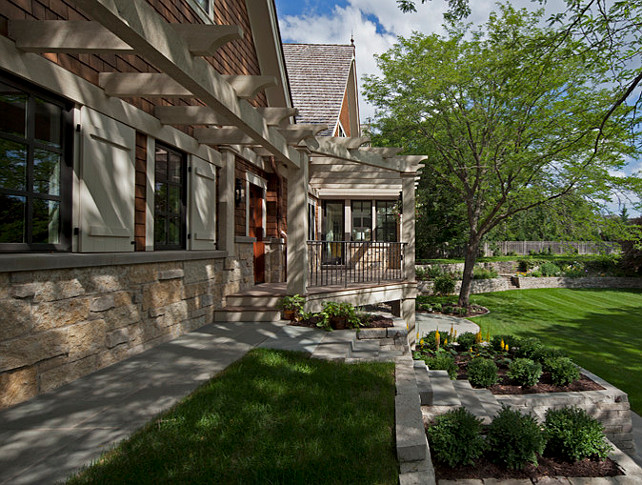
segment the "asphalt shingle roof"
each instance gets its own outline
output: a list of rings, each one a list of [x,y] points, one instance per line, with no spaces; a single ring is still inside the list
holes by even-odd
[[[283,44],[283,48],[293,102],[294,107],[298,108],[297,123],[307,123],[326,124],[330,129],[319,134],[324,135],[332,135],[338,119],[354,55],[354,47],[350,45],[304,44]]]

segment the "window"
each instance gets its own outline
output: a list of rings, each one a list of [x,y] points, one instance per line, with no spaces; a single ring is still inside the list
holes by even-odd
[[[212,8],[212,0],[194,0],[194,1],[208,16],[211,15]]]
[[[70,142],[66,138],[71,132],[71,111],[63,102],[52,98],[46,94],[0,75],[0,251],[64,251],[70,249],[71,235],[71,179]]]
[[[397,224],[396,211],[398,202],[394,200],[388,201],[376,201],[376,241],[393,242],[397,242]]]
[[[351,239],[354,241],[371,241],[372,221],[372,205],[371,201],[352,201],[352,228]]]
[[[185,249],[186,215],[186,163],[184,154],[156,142],[155,155],[154,235],[155,249]]]

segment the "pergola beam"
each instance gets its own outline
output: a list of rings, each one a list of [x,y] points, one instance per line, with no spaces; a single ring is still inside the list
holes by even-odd
[[[320,132],[328,128],[327,125],[313,124],[298,124],[294,125],[289,125],[282,128],[278,128],[278,130],[285,138],[288,142],[295,145],[308,138],[313,138]]]
[[[259,92],[269,87],[273,87],[278,85],[276,77],[272,76],[252,75],[222,75],[221,77],[230,84],[235,91],[238,97],[242,99],[251,99],[257,96]]]
[[[290,117],[298,115],[298,109],[294,108],[274,107],[260,107],[256,109],[264,118],[266,123],[270,126],[279,126],[285,120]]]
[[[172,125],[211,125],[232,126],[225,117],[208,107],[202,106],[157,106],[154,110],[154,114],[163,124]]]
[[[252,145],[256,143],[252,138],[236,127],[227,127],[223,128],[196,128],[194,131],[194,136],[200,143],[214,145]]]
[[[243,30],[237,25],[194,24],[181,24],[171,23],[172,29],[184,39],[192,55],[197,56],[213,56],[219,48],[229,42],[242,39],[244,34]]]
[[[223,115],[258,144],[265,147],[278,159],[296,166],[300,165],[301,155],[294,149],[290,149],[286,141],[274,128],[270,128],[258,112],[247,102],[239,100],[232,86],[221,77],[206,60],[192,56],[185,40],[176,35],[170,24],[164,22],[156,12],[146,3],[139,0],[75,0],[75,4],[94,19],[133,48],[135,52],[182,86],[205,104]]]
[[[72,54],[93,53],[133,53],[134,49],[120,38],[97,22],[93,21],[39,20],[9,20],[8,28],[9,36],[15,39],[16,47],[26,52],[45,53],[68,53]]]
[[[166,74],[160,73],[131,73],[103,72],[99,74],[99,85],[105,90],[106,94],[116,97],[195,97],[192,93],[179,83],[175,81]]]

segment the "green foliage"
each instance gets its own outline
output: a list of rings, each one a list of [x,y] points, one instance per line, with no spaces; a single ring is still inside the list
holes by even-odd
[[[497,371],[497,366],[493,360],[491,359],[481,357],[477,357],[468,362],[467,369],[468,379],[473,386],[478,387],[489,387],[495,384],[498,378]]]
[[[547,441],[545,455],[557,457],[563,460],[574,462],[587,458],[596,458],[603,460],[613,448],[605,440],[603,428],[600,422],[592,418],[582,409],[575,407],[568,407],[560,409],[549,409],[546,413],[544,431]]]
[[[427,334],[420,338],[420,339],[416,346],[420,350],[431,350],[433,351],[437,349],[436,335],[437,331],[432,331]],[[441,331],[440,333],[440,341],[441,339]]]
[[[451,275],[447,274],[442,274],[434,279],[434,284],[433,291],[438,295],[444,296],[453,293],[455,288],[455,281]]]
[[[544,344],[538,339],[533,337],[528,337],[520,339],[515,350],[515,355],[519,357],[532,359],[535,353],[541,351],[545,348]]]
[[[542,454],[545,444],[545,439],[537,422],[533,416],[523,414],[504,406],[494,419],[488,429],[487,440],[488,449],[493,451],[489,455],[490,460],[511,469],[521,469],[529,462],[537,465],[537,454]]]
[[[561,272],[561,269],[555,264],[551,262],[546,262],[540,266],[540,271],[544,276],[548,277],[559,276]]]
[[[541,364],[530,359],[522,358],[517,358],[510,363],[507,375],[514,380],[520,385],[526,387],[531,387],[537,384],[542,373],[542,366]]]
[[[511,350],[514,346],[519,346],[522,339],[516,336],[508,334],[498,334],[492,336],[490,341],[491,347],[496,353],[502,351],[501,344],[502,340]]]
[[[482,456],[485,449],[485,442],[481,434],[482,421],[464,408],[460,407],[437,417],[434,425],[430,426],[427,431],[431,453],[438,461],[450,467],[472,465],[476,459]]]
[[[552,358],[563,357],[567,356],[566,352],[560,349],[548,347],[541,347],[531,353],[530,358],[535,361],[541,363],[543,366],[543,370],[548,371],[550,370],[546,368],[545,362]]]
[[[457,366],[454,359],[452,355],[446,353],[440,352],[433,356],[425,356],[423,359],[430,370],[446,370],[451,380],[455,380],[457,376]]]
[[[465,332],[457,336],[457,341],[459,345],[462,350],[468,350],[476,344],[476,335],[471,332]]]
[[[551,373],[552,382],[557,385],[564,386],[576,381],[580,376],[579,370],[575,364],[567,357],[551,357],[546,359],[545,359],[542,365],[545,370]]]
[[[337,328],[337,324],[344,323],[349,328],[358,328],[360,323],[360,319],[354,306],[347,302],[324,302],[322,311],[318,315],[322,318],[317,324],[317,326],[328,330],[332,328]]]
[[[615,177],[611,174],[637,155],[636,130],[629,129],[638,114],[628,103],[613,104],[613,88],[603,83],[612,57],[593,47],[589,40],[543,25],[543,12],[530,13],[503,3],[478,32],[465,24],[446,25],[444,36],[415,34],[401,39],[387,52],[377,57],[381,76],[366,76],[364,84],[366,99],[377,107],[377,118],[373,124],[373,144],[404,146],[408,152],[427,155],[432,161],[421,173],[417,210],[419,227],[425,208],[430,208],[430,193],[423,193],[422,184],[438,184],[456,204],[447,209],[451,215],[455,210],[467,227],[458,233],[466,236],[467,267],[471,269],[482,241],[493,228],[521,213],[553,205],[561,207],[568,201],[579,201],[588,207],[587,220],[604,220],[598,213],[599,200],[606,200],[618,188],[638,189],[642,183],[635,177]],[[460,305],[468,305],[470,286],[466,280],[460,294]],[[424,235],[418,230],[418,241]]]
[[[492,269],[486,269],[478,267],[475,267],[473,273],[473,279],[492,279],[497,277],[498,276],[498,272],[496,270]]]

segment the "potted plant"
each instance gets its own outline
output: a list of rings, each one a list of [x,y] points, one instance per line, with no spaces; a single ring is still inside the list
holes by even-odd
[[[282,311],[282,318],[287,320],[294,321],[298,321],[301,317],[303,310],[305,302],[305,298],[297,294],[291,296],[285,296],[281,299],[279,303],[279,307]]]

